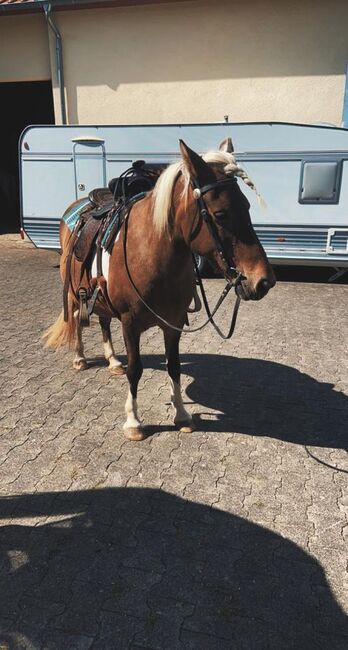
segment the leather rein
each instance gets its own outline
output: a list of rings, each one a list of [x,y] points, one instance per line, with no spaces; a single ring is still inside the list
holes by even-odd
[[[215,315],[231,289],[236,287],[241,281],[243,276],[237,269],[229,264],[224,245],[215,226],[213,219],[206,205],[203,197],[207,192],[228,186],[231,182],[236,182],[236,179],[231,178],[229,179],[223,179],[201,187],[193,179],[191,182],[193,189],[193,195],[198,204],[199,214],[202,219],[206,224],[220,258],[225,278],[227,283],[220,296],[212,312],[210,309],[205,291],[194,253],[191,250],[197,281],[201,291],[203,302],[208,318],[202,325],[194,328],[181,328],[174,325],[156,313],[144,299],[132,279],[128,265],[127,254],[127,242],[128,222],[131,210],[125,215],[123,227],[123,246],[125,266],[128,278],[135,292],[142,303],[153,315],[168,327],[181,333],[192,333],[200,331],[210,322],[222,339],[226,340],[232,337],[234,332],[241,298],[237,296],[232,314],[230,327],[228,333],[224,334],[214,320]],[[192,241],[193,227],[196,219],[193,219],[189,238],[190,242]]]

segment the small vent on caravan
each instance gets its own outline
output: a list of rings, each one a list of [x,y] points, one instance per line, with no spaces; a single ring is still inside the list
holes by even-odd
[[[333,204],[338,203],[340,187],[342,162],[337,161],[302,161],[301,172],[299,199],[299,203],[314,204],[318,203]]]

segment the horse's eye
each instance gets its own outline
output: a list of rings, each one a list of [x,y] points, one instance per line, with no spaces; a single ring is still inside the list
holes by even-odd
[[[217,211],[213,213],[215,214],[214,215],[218,221],[223,221],[228,219],[228,215],[227,212],[223,211]]]

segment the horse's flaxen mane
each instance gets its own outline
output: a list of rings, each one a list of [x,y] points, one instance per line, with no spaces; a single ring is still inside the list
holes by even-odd
[[[153,194],[154,199],[153,214],[153,219],[155,228],[160,234],[167,230],[174,185],[179,174],[182,174],[184,181],[182,196],[187,198],[188,189],[190,184],[190,175],[183,161],[181,160],[168,166],[162,173],[157,182]],[[253,182],[245,171],[237,163],[233,154],[222,151],[210,151],[202,156],[203,160],[209,164],[217,164],[223,166],[223,170],[227,176],[238,176],[256,193],[259,201],[263,202]]]

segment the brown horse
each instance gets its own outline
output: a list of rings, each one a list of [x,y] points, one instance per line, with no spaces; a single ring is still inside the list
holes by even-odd
[[[233,267],[242,275],[235,292],[244,300],[259,300],[275,285],[275,278],[264,251],[253,229],[249,214],[249,203],[236,181],[237,175],[256,191],[252,182],[244,171],[237,165],[228,142],[224,141],[219,151],[209,153],[202,157],[180,142],[182,160],[169,166],[161,175],[154,189],[132,207],[127,220],[126,265],[122,232],[115,242],[108,260],[108,270],[104,272],[107,282],[107,293],[113,309],[112,315],[101,303],[96,303],[95,311],[98,315],[102,331],[105,357],[113,374],[123,374],[124,370],[113,349],[110,330],[111,316],[117,316],[121,322],[128,360],[127,375],[130,386],[125,406],[126,418],[124,433],[129,440],[141,440],[146,436],[137,415],[137,387],[142,374],[139,346],[141,333],[153,326],[160,326],[163,332],[168,371],[171,384],[171,399],[174,409],[174,423],[182,432],[194,431],[192,416],[184,408],[180,387],[179,341],[181,333],[155,316],[144,304],[135,290],[134,285],[143,299],[161,317],[177,328],[183,328],[187,312],[195,291],[195,278],[191,252],[206,256],[230,281]],[[78,291],[81,280],[81,265],[73,256],[68,301],[68,321],[64,322],[63,313],[45,334],[46,346],[57,348],[65,343],[75,347],[74,369],[84,370],[87,366],[82,343],[82,330],[78,318]],[[61,262],[61,275],[64,282],[71,232],[63,221],[60,232],[62,253]],[[202,217],[202,204],[211,225]]]

